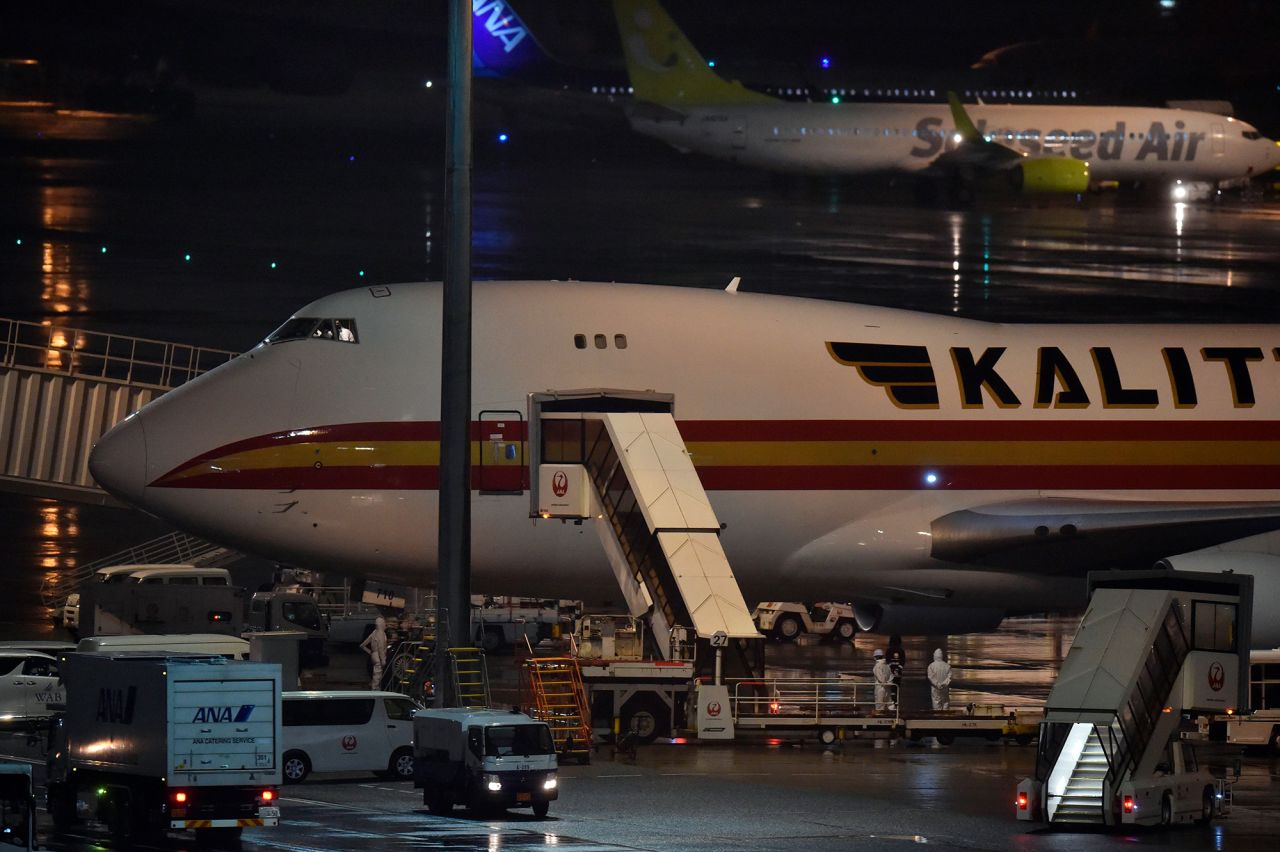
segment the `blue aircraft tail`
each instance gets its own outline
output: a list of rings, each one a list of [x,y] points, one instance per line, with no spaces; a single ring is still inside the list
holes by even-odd
[[[506,0],[472,0],[473,12],[473,75],[494,77],[532,77],[553,63],[546,51],[537,43],[528,27],[521,20]]]

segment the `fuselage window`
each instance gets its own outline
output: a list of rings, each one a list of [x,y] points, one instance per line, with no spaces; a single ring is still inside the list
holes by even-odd
[[[602,334],[596,334],[594,337],[595,348],[600,349],[606,349],[608,344],[606,335]]]
[[[583,334],[574,334],[574,344],[576,349],[586,349],[587,345],[586,340],[586,336]]]
[[[1242,131],[1242,137],[1248,140],[1257,140],[1261,138],[1261,133],[1255,130],[1248,131]]]
[[[614,344],[617,349],[626,349],[628,344],[627,339],[625,334],[615,334],[614,339]]]

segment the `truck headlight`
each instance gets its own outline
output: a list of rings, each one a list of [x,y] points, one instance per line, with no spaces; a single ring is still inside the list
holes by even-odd
[[[558,785],[558,781],[556,776],[552,774],[545,779],[543,783],[543,790],[551,790],[556,789]]]
[[[487,789],[492,792],[496,792],[501,791],[502,787],[501,781],[499,776],[495,774],[485,774],[482,779]]]

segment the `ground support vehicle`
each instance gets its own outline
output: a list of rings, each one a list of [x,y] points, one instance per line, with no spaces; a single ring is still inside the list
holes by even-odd
[[[926,737],[935,737],[942,745],[950,745],[957,737],[968,736],[980,737],[992,741],[1009,738],[1020,745],[1028,745],[1036,738],[1043,715],[1042,709],[1031,707],[1012,707],[1000,704],[976,703],[964,705],[952,710],[913,712],[902,721],[902,736],[917,742]]]
[[[194,633],[220,633],[237,637],[243,628],[246,607],[244,589],[223,584],[208,585],[161,582],[109,582],[88,583],[82,588],[79,612],[79,635],[86,637],[113,635]]]
[[[303,669],[328,666],[329,659],[326,653],[326,642],[329,634],[328,627],[314,598],[306,594],[295,592],[257,592],[250,601],[246,628],[251,631],[297,631],[304,634],[299,651],[299,664]]]
[[[1149,775],[1136,774],[1117,785],[1117,797],[1121,803],[1120,824],[1163,825],[1209,821],[1213,817],[1229,813],[1231,797],[1230,782],[1216,777],[1208,768],[1199,765],[1195,747],[1191,742],[1176,740],[1169,743],[1161,761]]]
[[[794,641],[805,633],[840,641],[852,641],[857,634],[857,622],[852,607],[844,603],[822,602],[810,606],[796,602],[760,602],[753,612],[753,619],[761,632],[784,642]]]
[[[415,706],[409,699],[397,693],[362,690],[326,690],[322,691],[285,691],[282,702],[282,775],[285,783],[301,783],[311,772],[358,771],[374,772],[392,780],[411,780],[413,776],[413,714]]]
[[[80,654],[66,654],[59,660],[67,688],[67,709],[51,740],[48,779],[48,808],[58,829],[66,829],[78,818],[80,799],[123,845],[149,832],[194,829],[200,842],[236,841],[243,826],[277,826],[280,816],[275,790],[281,781],[279,753],[281,708],[279,665],[233,661],[210,655]]]
[[[1251,651],[1249,658],[1249,706],[1236,713],[1201,717],[1200,730],[1209,740],[1237,745],[1269,747],[1273,754],[1280,755],[1280,649]]]
[[[519,645],[536,646],[545,639],[558,639],[571,625],[571,620],[565,618],[558,606],[527,605],[487,603],[484,606],[472,606],[472,626],[477,646],[491,654]]]
[[[529,806],[538,817],[546,817],[550,802],[558,798],[557,758],[549,726],[520,713],[481,709],[451,708],[416,711],[414,718],[414,784],[423,790],[424,803],[433,814],[446,814],[459,803],[477,811]]]
[[[659,737],[669,736],[684,725],[686,702],[694,677],[694,663],[683,661],[616,660],[580,660],[583,681],[587,689],[593,734],[597,742],[606,741],[616,736],[628,734],[640,743],[648,743]]]
[[[36,850],[36,825],[35,798],[31,767],[25,764],[0,763],[0,846],[26,850]]]

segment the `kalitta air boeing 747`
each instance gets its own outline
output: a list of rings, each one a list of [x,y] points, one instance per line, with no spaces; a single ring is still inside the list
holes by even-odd
[[[1084,606],[1085,571],[1157,563],[1251,572],[1257,579],[1254,640],[1266,648],[1280,642],[1280,511],[1280,325],[1010,325],[792,297],[645,285],[494,281],[475,285],[472,442],[473,586],[509,594],[620,600],[593,515],[579,524],[543,518],[538,506],[543,464],[586,462],[585,422],[605,411],[670,412],[719,523],[719,540],[747,599],[854,600],[862,626],[892,632],[954,632],[987,628],[1008,614]],[[429,581],[435,566],[438,493],[441,286],[408,283],[352,290],[314,301],[247,353],[148,404],[108,433],[94,449],[90,469],[106,490],[186,530],[279,561],[417,584]]]
[[[634,129],[685,150],[770,169],[847,175],[899,172],[957,181],[1002,174],[1023,191],[1077,193],[1103,181],[1229,185],[1266,172],[1280,160],[1277,146],[1251,126],[1231,117],[1178,109],[1103,106],[982,105],[965,108],[952,96],[950,107],[911,103],[807,103],[782,101],[718,77],[656,0],[613,0],[635,100],[627,114]]]

